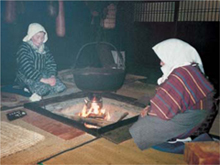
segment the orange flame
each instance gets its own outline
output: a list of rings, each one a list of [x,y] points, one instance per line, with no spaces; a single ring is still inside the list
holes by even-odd
[[[109,112],[106,112],[106,110],[102,108],[101,108],[99,104],[96,103],[98,102],[93,102],[92,101],[91,106],[88,110],[87,105],[84,105],[82,110],[79,114],[78,112],[78,116],[84,117],[88,117],[93,116],[99,118],[101,118],[105,120],[110,120],[111,117],[110,116]],[[99,126],[95,126],[90,124],[84,123],[84,125],[88,128],[99,128]]]
[[[106,118],[107,115],[107,118],[111,118],[110,117],[109,113],[106,113],[106,110],[101,108],[96,102],[92,102],[91,105],[92,106],[88,109],[86,105],[84,105],[82,110],[79,114],[78,112],[78,116],[85,117],[89,117],[89,115],[93,115],[92,114],[98,117],[104,116],[102,117],[105,118]]]

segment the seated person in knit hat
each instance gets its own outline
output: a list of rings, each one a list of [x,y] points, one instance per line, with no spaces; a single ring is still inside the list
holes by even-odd
[[[44,27],[37,23],[33,23],[29,25],[27,35],[23,39],[23,43],[20,47],[16,54],[17,70],[15,82],[22,88],[29,90],[33,94],[30,98],[31,101],[39,101],[42,96],[49,95],[61,92],[65,90],[65,85],[56,77],[57,67],[53,57],[45,43],[48,39],[48,35]]]
[[[207,117],[211,111],[214,101],[213,97],[215,92],[212,85],[204,74],[203,64],[197,51],[190,44],[178,39],[172,38],[159,43],[152,48],[161,61],[161,69],[163,73],[162,77],[158,79],[158,85],[155,96],[151,99],[149,104],[141,113],[137,122],[129,129],[130,133],[138,147],[143,150],[156,145],[167,141],[173,138],[184,136],[190,137],[193,133]]]

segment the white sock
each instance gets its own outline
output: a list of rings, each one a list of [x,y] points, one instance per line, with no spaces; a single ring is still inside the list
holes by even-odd
[[[35,102],[35,101],[39,101],[43,98],[42,97],[35,93],[34,92],[30,98],[29,97],[30,101]]]

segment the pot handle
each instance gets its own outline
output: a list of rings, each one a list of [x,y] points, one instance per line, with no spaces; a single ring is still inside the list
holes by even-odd
[[[77,69],[75,68],[78,60],[80,56],[81,51],[87,46],[90,45],[101,44],[99,43],[103,44],[106,44],[112,46],[118,54],[118,55],[120,62],[118,66],[117,67],[121,69],[125,69],[123,68],[125,67],[120,65],[124,64],[124,60],[121,54],[117,49],[115,46],[110,43],[106,42],[90,42],[92,43],[88,43],[84,45],[83,45],[77,54],[75,61],[73,65],[72,69]]]

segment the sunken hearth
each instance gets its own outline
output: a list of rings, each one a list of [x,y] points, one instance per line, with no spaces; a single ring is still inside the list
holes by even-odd
[[[93,135],[98,136],[104,133],[124,125],[126,125],[136,121],[142,108],[146,106],[137,102],[136,103],[136,99],[111,93],[104,93],[96,95],[90,93],[84,92],[79,92],[70,95],[42,100],[40,102],[28,103],[25,104],[24,107],[46,116],[77,128],[82,130]]]

